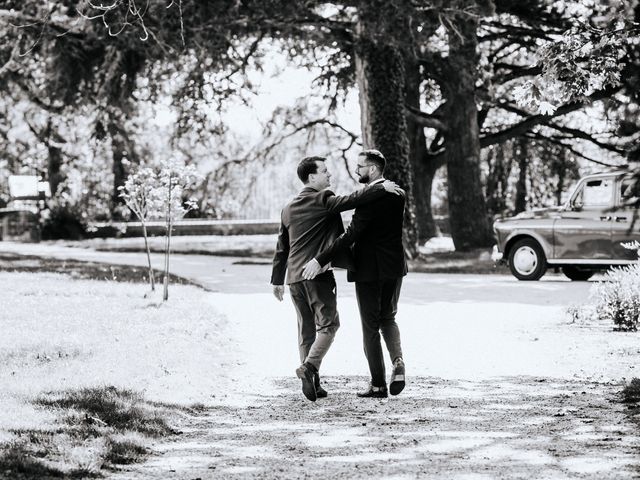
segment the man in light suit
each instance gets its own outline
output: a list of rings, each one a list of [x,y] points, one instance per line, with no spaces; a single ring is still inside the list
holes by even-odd
[[[389,181],[357,191],[347,196],[337,196],[329,190],[331,174],[327,171],[324,157],[306,157],[298,164],[297,173],[305,188],[282,210],[278,240],[274,257],[271,280],[274,295],[279,301],[283,301],[285,276],[297,314],[299,351],[301,364],[296,370],[296,375],[302,380],[302,392],[311,402],[328,395],[320,385],[319,369],[339,327],[339,318],[336,302],[336,282],[328,261],[313,279],[305,280],[302,275],[303,266],[318,252],[327,247],[343,233],[344,229],[340,213],[378,199],[399,188],[394,183]],[[345,250],[335,254],[331,261],[331,265],[353,269],[353,261],[349,252]]]
[[[371,376],[371,383],[366,391],[357,394],[361,397],[386,398],[389,391],[393,396],[398,394],[405,388],[405,367],[403,359],[399,329],[395,317],[403,278],[407,273],[407,265],[402,241],[405,195],[403,191],[398,195],[387,194],[369,203],[357,207],[347,231],[326,248],[320,249],[319,254],[304,267],[303,278],[312,279],[330,261],[340,255],[353,244],[355,267],[348,270],[348,280],[356,283],[356,295],[360,312],[363,335],[363,345]],[[359,154],[357,170],[360,182],[373,186],[385,181],[383,175],[386,165],[385,157],[378,150],[366,150]],[[388,391],[385,376],[385,366],[380,337],[380,332],[385,342],[393,367]]]

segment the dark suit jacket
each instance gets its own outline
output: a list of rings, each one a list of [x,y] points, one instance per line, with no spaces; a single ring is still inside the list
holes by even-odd
[[[365,282],[402,277],[407,274],[407,264],[402,239],[405,195],[403,191],[401,195],[387,193],[379,199],[356,208],[351,223],[345,232],[327,248],[323,250],[316,258],[322,267],[338,256],[352,245],[355,263],[355,268],[350,268],[348,272],[348,281]]]
[[[352,209],[384,196],[386,192],[382,185],[378,184],[373,186],[368,186],[347,196],[337,196],[329,190],[318,191],[310,187],[305,187],[282,211],[278,240],[273,261],[271,284],[276,285],[284,284],[286,272],[286,284],[303,281],[302,271],[305,264],[314,258],[317,252],[327,247],[343,233],[344,229],[340,212]],[[335,254],[331,265],[346,268],[353,268],[353,260],[348,249]]]

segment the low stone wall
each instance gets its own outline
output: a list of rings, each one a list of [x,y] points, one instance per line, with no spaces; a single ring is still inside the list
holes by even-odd
[[[175,223],[172,235],[244,235],[277,234],[279,229],[279,221],[267,219],[247,220],[219,220],[197,219],[186,219]],[[87,236],[91,238],[109,238],[142,237],[142,227],[140,222],[113,222],[111,223],[98,223],[90,224]],[[146,223],[148,236],[160,236],[165,234],[165,223],[160,221]],[[436,216],[435,221],[442,234],[449,235],[448,217],[442,216]],[[350,224],[348,220],[344,222],[346,227]]]
[[[38,242],[40,239],[40,229],[37,215],[31,211],[23,210],[0,209],[0,240],[19,242]]]
[[[271,220],[202,220],[198,219],[190,220],[186,219],[175,223],[173,228],[172,235],[242,235],[273,234],[278,233],[279,222]],[[142,226],[140,222],[115,222],[111,223],[96,223],[89,226],[88,237],[93,238],[109,238],[138,237],[142,236]],[[147,232],[149,236],[160,236],[165,234],[165,222],[155,222],[146,223]]]

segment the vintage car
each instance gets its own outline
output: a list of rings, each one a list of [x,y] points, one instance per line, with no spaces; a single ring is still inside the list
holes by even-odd
[[[591,175],[581,178],[564,206],[524,212],[513,217],[496,220],[493,226],[497,240],[493,256],[494,260],[507,262],[513,275],[520,280],[539,280],[549,267],[560,268],[570,280],[587,280],[597,271],[617,265],[624,265],[638,261],[638,251],[626,248],[621,243],[640,241],[640,182],[636,181],[638,174],[626,170]]]

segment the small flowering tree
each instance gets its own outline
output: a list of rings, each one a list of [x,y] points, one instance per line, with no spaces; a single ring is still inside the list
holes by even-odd
[[[193,185],[199,177],[195,168],[191,165],[186,165],[183,161],[172,159],[163,163],[158,178],[159,182],[155,193],[161,205],[165,223],[166,234],[165,239],[165,254],[163,288],[163,301],[168,300],[169,264],[170,257],[171,235],[175,221],[181,219],[190,211],[197,208],[197,203],[193,200],[183,201],[184,191]]]
[[[142,165],[138,165],[128,177],[123,186],[119,187],[120,192],[119,196],[123,199],[128,208],[134,213],[141,223],[143,234],[148,264],[150,286],[153,292],[155,289],[155,282],[153,270],[151,265],[150,252],[146,224],[151,218],[155,216],[159,206],[156,189],[157,189],[158,181],[157,175],[152,168]]]
[[[592,296],[596,298],[595,310],[599,317],[613,321],[616,330],[627,331],[637,331],[640,318],[640,263],[637,262],[628,266],[613,269],[606,274],[605,281],[598,283],[594,289]],[[620,244],[625,248],[636,251],[640,253],[640,242],[634,241]]]

